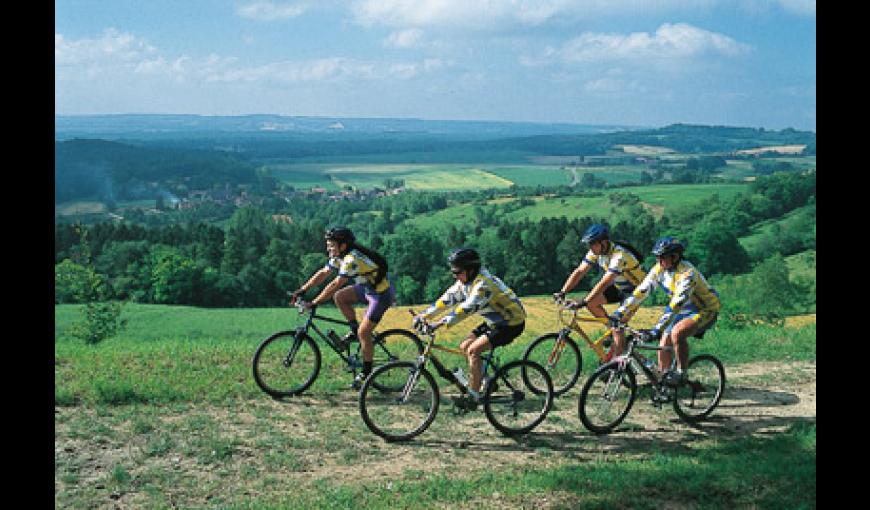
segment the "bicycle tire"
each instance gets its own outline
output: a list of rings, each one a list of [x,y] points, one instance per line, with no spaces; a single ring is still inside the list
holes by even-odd
[[[725,372],[722,363],[714,356],[707,354],[701,354],[690,359],[688,363],[688,382],[676,388],[673,403],[675,412],[684,420],[690,423],[699,421],[707,417],[718,405],[724,392],[725,380]]]
[[[582,367],[582,356],[579,348],[575,341],[568,336],[564,339],[565,345],[555,363],[549,361],[559,334],[554,332],[543,335],[532,341],[525,350],[522,359],[538,363],[547,370],[552,380],[554,396],[560,396],[570,390],[580,378]],[[528,385],[531,381],[526,381]]]
[[[407,441],[424,432],[434,420],[439,408],[440,398],[438,387],[433,376],[424,368],[418,368],[414,362],[402,360],[388,363],[375,368],[363,384],[359,393],[359,410],[364,423],[370,431],[388,442]],[[413,384],[412,393],[406,401],[399,401],[407,384]],[[406,381],[401,385],[396,381]],[[417,380],[410,381],[415,375]]]
[[[544,420],[552,407],[554,396],[552,381],[546,369],[537,362],[521,359],[507,363],[496,371],[492,378],[488,379],[483,395],[484,411],[488,421],[498,430],[508,436],[528,434]],[[541,386],[546,387],[546,391],[540,391]]]
[[[621,369],[618,361],[612,361],[602,365],[593,372],[585,383],[578,398],[578,413],[582,423],[589,430],[597,434],[609,433],[623,421],[630,411],[637,396],[637,385],[635,375],[627,363]],[[615,401],[624,402],[614,415],[603,411],[609,411]],[[628,390],[627,398],[623,393]],[[602,414],[606,416],[599,419]]]
[[[318,376],[321,366],[321,354],[319,348],[311,337],[303,333],[301,338],[297,338],[297,331],[285,331],[274,334],[262,341],[255,351],[252,361],[252,369],[254,380],[261,390],[275,398],[280,398],[298,395],[308,389]],[[288,360],[292,348],[296,348],[292,359]]]
[[[422,353],[424,348],[422,342],[416,334],[410,331],[402,329],[391,329],[386,331],[373,333],[374,347],[374,355],[373,362],[374,366],[385,364],[389,362],[402,360],[413,361]]]

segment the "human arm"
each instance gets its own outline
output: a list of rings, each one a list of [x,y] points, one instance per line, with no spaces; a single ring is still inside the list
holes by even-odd
[[[336,292],[348,282],[348,278],[342,276],[338,276],[330,282],[316,297],[311,300],[311,305],[316,306],[324,303],[332,297],[335,292]]]
[[[451,287],[446,290],[439,298],[428,307],[416,316],[414,320],[421,319],[427,319],[439,312],[460,301],[458,284],[454,283]]]
[[[563,299],[564,295],[572,290],[576,286],[589,270],[592,266],[585,258],[567,278],[560,291],[553,295],[560,294]]]
[[[486,307],[493,293],[486,280],[481,279],[472,286],[465,299],[458,303],[456,307],[441,320],[448,328],[460,322],[476,312]]]
[[[681,273],[676,273],[673,285],[673,292],[669,301],[664,310],[664,312],[653,328],[654,331],[663,331],[682,307],[689,303],[698,281],[698,274],[696,269],[693,268]]]
[[[648,296],[658,283],[660,272],[660,266],[656,265],[649,272],[644,279],[635,289],[629,297],[624,300],[614,313],[614,316],[619,319],[629,316],[633,313]]]
[[[293,305],[301,295],[303,295],[311,289],[321,284],[333,270],[327,265],[314,273],[307,281],[291,294],[291,299],[290,304]]]

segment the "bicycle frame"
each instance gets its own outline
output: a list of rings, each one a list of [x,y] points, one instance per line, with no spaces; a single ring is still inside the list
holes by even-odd
[[[564,306],[560,306],[557,312],[558,319],[564,326],[558,332],[558,339],[548,359],[548,365],[553,365],[557,363],[565,346],[564,340],[571,331],[577,332],[599,359],[601,361],[609,361],[608,354],[605,349],[603,344],[607,338],[612,336],[612,330],[607,328],[604,334],[593,340],[587,334],[583,328],[581,322],[596,323],[607,325],[608,319],[593,316],[589,317],[579,316],[579,309],[570,309]],[[569,311],[572,312],[570,318],[565,317]]]
[[[313,330],[320,338],[326,344],[342,359],[347,366],[355,372],[357,369],[362,368],[362,360],[355,355],[357,354],[351,354],[349,346],[344,349],[336,344],[332,339],[317,326],[315,319],[335,324],[346,326],[351,326],[348,321],[316,314],[316,305],[307,310],[301,303],[296,305],[300,314],[307,314],[308,316],[303,325],[296,328],[297,334],[305,334],[311,336],[308,331]],[[380,345],[386,352],[388,356],[393,356],[384,342]],[[376,340],[379,334],[375,331],[373,334]]]
[[[425,344],[423,353],[418,357],[417,364],[418,368],[425,367],[426,361],[431,361],[439,375],[446,380],[450,382],[459,389],[462,394],[467,394],[467,388],[461,384],[452,372],[448,370],[435,354],[431,351],[436,350],[442,351],[465,357],[465,354],[459,349],[435,344],[435,330],[430,330],[425,332],[429,339]],[[496,364],[493,355],[493,349],[481,355],[483,362],[481,373],[485,375],[490,367],[497,371],[499,367]]]

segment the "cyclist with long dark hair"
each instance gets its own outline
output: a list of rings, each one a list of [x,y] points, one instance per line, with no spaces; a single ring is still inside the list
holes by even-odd
[[[293,306],[299,297],[312,288],[320,284],[331,274],[337,271],[337,276],[328,284],[306,306],[315,306],[326,303],[331,297],[350,324],[350,331],[342,340],[345,344],[357,338],[361,343],[362,349],[363,369],[351,386],[358,390],[363,381],[371,372],[374,351],[372,333],[386,311],[395,301],[395,289],[387,276],[388,264],[382,255],[358,243],[352,231],[345,227],[335,227],[327,230],[324,237],[329,258],[325,266],[316,272],[298,289],[292,293],[290,302]],[[357,321],[353,304],[367,302],[368,307],[361,322]],[[352,281],[354,285],[344,286]]]

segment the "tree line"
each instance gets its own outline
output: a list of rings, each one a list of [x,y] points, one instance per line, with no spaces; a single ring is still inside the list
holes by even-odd
[[[708,276],[744,274],[773,253],[748,253],[738,241],[758,221],[811,205],[814,214],[815,171],[804,173],[776,173],[758,178],[746,192],[724,200],[715,194],[692,207],[670,208],[665,216],[657,220],[629,190],[609,194],[607,208],[598,215],[572,219],[564,217],[535,220],[503,221],[504,207],[515,207],[541,188],[516,188],[517,200],[504,204],[487,204],[487,192],[430,193],[410,192],[369,202],[342,202],[324,203],[301,199],[287,206],[293,223],[273,222],[270,215],[255,207],[237,208],[223,228],[203,221],[150,227],[125,222],[105,222],[92,225],[62,224],[55,225],[56,302],[77,302],[76,277],[86,265],[103,278],[108,298],[149,303],[181,304],[210,307],[252,307],[284,305],[287,291],[297,288],[326,261],[322,233],[327,226],[341,224],[352,227],[361,243],[382,253],[388,261],[400,304],[429,302],[452,282],[444,260],[450,249],[464,244],[479,249],[486,264],[522,295],[549,293],[558,288],[586,251],[580,240],[583,230],[594,222],[608,223],[616,239],[626,240],[647,254],[657,238],[668,233],[687,240],[687,257]],[[449,225],[443,235],[435,235],[403,221],[413,216],[463,201],[473,201],[476,212],[470,225]],[[784,246],[767,246],[785,256],[815,247],[815,225],[813,213],[811,230]],[[589,274],[578,289],[589,289],[597,276]],[[87,231],[87,258],[83,252],[81,233]],[[644,265],[649,268],[655,260],[648,256]]]

